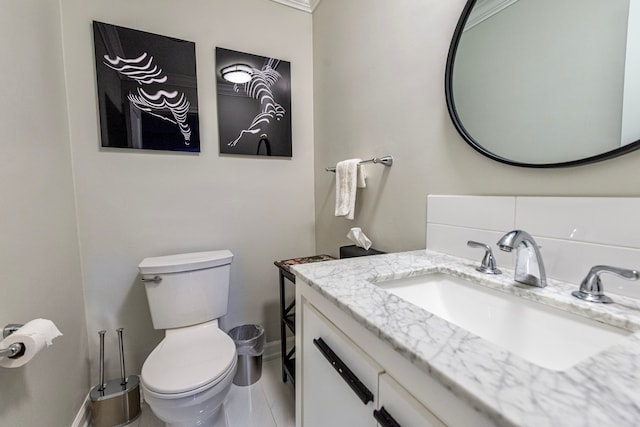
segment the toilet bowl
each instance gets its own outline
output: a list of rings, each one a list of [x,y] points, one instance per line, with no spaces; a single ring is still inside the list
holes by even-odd
[[[229,265],[233,255],[228,250],[148,258],[144,259],[139,266],[145,286],[153,323],[155,329],[165,329],[165,337],[145,360],[140,377],[144,399],[157,417],[171,427],[220,426],[220,419],[225,420],[223,403],[230,389],[236,370],[236,348],[232,338],[219,328],[217,319],[226,313],[229,277]]]
[[[204,324],[167,331],[166,337],[152,352],[144,363],[141,375],[143,395],[145,400],[152,409],[156,416],[172,427],[203,426],[214,425],[208,423],[220,408],[230,388],[236,369],[236,356],[235,345],[232,339],[217,327],[217,322],[213,321]]]

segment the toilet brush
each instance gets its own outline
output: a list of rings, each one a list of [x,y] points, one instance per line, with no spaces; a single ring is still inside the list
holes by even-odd
[[[105,390],[104,371],[104,341],[106,330],[102,330],[98,332],[100,341],[100,350],[99,371],[99,379],[100,381],[98,387],[98,391],[103,395]]]
[[[125,371],[124,347],[123,344],[123,328],[119,328],[117,329],[119,344],[120,366],[121,378],[121,382],[119,383],[123,386],[126,386],[127,382]]]
[[[135,421],[140,414],[140,397],[139,378],[136,374],[126,377],[123,338],[123,328],[117,328],[119,345],[120,367],[120,378],[104,382],[104,338],[106,331],[99,331],[100,343],[100,363],[99,384],[90,391],[92,414],[92,427],[104,427],[125,426]]]

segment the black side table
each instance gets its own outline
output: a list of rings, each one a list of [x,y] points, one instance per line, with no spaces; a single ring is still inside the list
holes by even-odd
[[[281,351],[282,369],[282,381],[286,383],[288,378],[295,387],[295,345],[287,350],[286,331],[288,328],[295,336],[295,298],[287,305],[285,299],[285,278],[289,280],[292,284],[295,284],[295,275],[291,272],[290,267],[292,265],[326,261],[336,259],[329,255],[316,255],[314,256],[297,258],[273,262],[279,271],[280,314]]]

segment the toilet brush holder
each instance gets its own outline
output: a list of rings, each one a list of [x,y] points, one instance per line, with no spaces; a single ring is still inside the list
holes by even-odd
[[[92,414],[92,427],[106,427],[125,426],[135,421],[140,414],[140,384],[138,375],[132,375],[127,378],[126,384],[122,386],[120,378],[108,381],[101,390],[101,385],[97,385],[91,390],[90,394]]]
[[[123,338],[123,328],[117,329],[119,341],[120,367],[121,375],[120,379],[104,382],[104,338],[106,331],[99,331],[100,345],[99,377],[100,383],[90,390],[92,417],[92,427],[114,427],[125,426],[136,420],[140,414],[140,381],[137,375],[126,376],[125,369]]]

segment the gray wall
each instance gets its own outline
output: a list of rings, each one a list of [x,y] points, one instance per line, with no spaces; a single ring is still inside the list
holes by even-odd
[[[6,390],[0,403],[0,425],[70,425],[89,389],[97,380],[97,330],[107,329],[107,378],[118,376],[115,328],[124,327],[128,371],[134,374],[163,335],[152,328],[144,289],[138,280],[137,265],[143,257],[181,252],[227,248],[234,252],[228,315],[221,321],[225,330],[240,323],[265,324],[268,340],[279,340],[277,271],[272,261],[314,253],[314,236],[311,15],[266,0],[174,1],[142,0],[132,1],[29,0],[3,3],[0,15],[4,90],[1,103],[2,150],[0,228],[2,235],[2,325],[42,317],[52,319],[65,334],[26,366],[15,370],[0,369],[0,379]],[[201,143],[200,155],[100,149],[91,23],[93,19],[115,24],[196,41]],[[293,159],[219,156],[214,65],[216,45],[292,62]]]
[[[87,393],[89,384],[87,339],[72,177],[63,68],[59,3],[54,0],[3,1],[0,13],[0,44],[2,76],[2,93],[0,103],[0,252],[0,327],[13,322],[24,323],[35,318],[50,318],[64,334],[22,367],[11,369],[0,368],[0,426],[70,426]]]
[[[640,192],[639,152],[596,164],[566,169],[538,170],[517,168],[492,161],[475,152],[457,134],[449,118],[444,97],[444,68],[450,40],[464,1],[409,0],[386,2],[323,0],[316,9],[313,19],[314,42],[315,174],[317,251],[337,254],[338,245],[350,243],[345,236],[350,227],[359,226],[372,238],[375,247],[388,251],[425,248],[426,195],[432,194],[638,196]],[[370,177],[367,188],[359,192],[355,221],[333,217],[335,176],[324,171],[325,167],[345,158],[378,156],[392,154],[395,160],[394,167],[366,166]]]
[[[65,58],[68,83],[70,131],[78,210],[80,243],[82,251],[86,309],[92,364],[94,368],[97,355],[97,330],[124,327],[130,372],[139,372],[146,357],[162,337],[162,331],[153,331],[144,290],[138,276],[137,265],[145,257],[185,252],[229,248],[235,255],[232,265],[228,315],[221,321],[225,330],[242,323],[260,323],[265,325],[268,341],[279,339],[277,270],[272,261],[314,253],[313,196],[312,70],[311,15],[267,0],[174,1],[170,0],[62,0]],[[192,155],[134,150],[100,149],[91,20],[100,21],[196,42],[201,154]],[[219,155],[216,95],[215,46],[291,61],[292,77],[293,159]],[[107,339],[108,359],[107,376],[118,375],[116,334],[111,332]],[[90,372],[95,381],[95,368]]]

